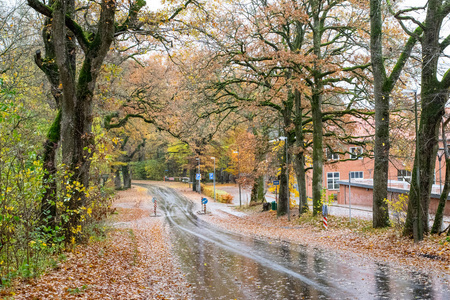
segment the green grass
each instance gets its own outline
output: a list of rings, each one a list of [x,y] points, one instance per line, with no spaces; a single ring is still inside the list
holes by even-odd
[[[71,288],[67,288],[67,290],[70,294],[74,295],[83,293],[83,292],[89,288],[87,285],[83,285],[81,288],[77,287],[73,289]]]

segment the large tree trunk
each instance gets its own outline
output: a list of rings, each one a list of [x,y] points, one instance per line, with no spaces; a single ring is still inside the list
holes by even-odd
[[[419,129],[419,148],[416,152],[414,167],[412,177],[412,183],[410,189],[407,216],[403,233],[414,237],[415,241],[423,240],[424,234],[429,234],[429,210],[430,196],[433,178],[433,171],[435,166],[438,138],[439,122],[444,114],[444,109],[447,96],[436,94],[431,95],[426,92],[427,88],[426,84],[422,84],[422,110]],[[417,173],[420,172],[419,181],[419,189],[417,185]]]
[[[323,134],[322,111],[323,85],[321,70],[321,64],[320,60],[322,59],[321,47],[322,27],[320,16],[321,6],[322,5],[321,1],[314,0],[311,1],[313,31],[313,47],[316,58],[314,62],[313,76],[314,80],[312,88],[311,105],[311,110],[313,126],[313,174],[312,185],[313,207],[313,215],[320,213],[322,208],[321,195],[322,197],[323,159]]]
[[[423,236],[429,232],[429,210],[430,196],[437,151],[439,123],[445,112],[445,107],[448,97],[448,90],[450,86],[450,72],[446,72],[441,81],[437,80],[439,59],[441,55],[448,43],[439,43],[441,29],[443,20],[449,13],[447,1],[439,0],[428,1],[426,18],[424,24],[423,35],[421,39],[422,49],[421,106],[422,110],[421,114],[418,138],[419,140],[419,148],[416,154],[412,182],[410,189],[407,217],[404,230],[404,235],[413,236],[415,241],[423,240]],[[417,176],[419,176],[419,186],[416,184]]]
[[[192,190],[195,192],[197,192],[197,183],[195,179],[196,171],[195,169],[190,169],[190,182],[192,182]]]
[[[122,170],[123,182],[124,189],[128,189],[131,188],[131,177],[130,170],[128,162],[126,165],[122,166]]]
[[[303,120],[301,104],[301,96],[300,92],[296,89],[294,94],[295,98],[295,111],[296,115],[295,122],[296,147],[298,148],[298,152],[295,156],[295,161],[297,180],[299,196],[299,216],[303,213],[309,210],[306,193],[306,180],[305,163],[304,148],[303,127],[302,120]]]
[[[321,104],[322,106],[322,97],[317,90],[313,95],[311,104],[312,104],[311,111],[312,109],[313,129],[313,172],[312,185],[313,207],[313,216],[321,212],[322,206],[321,198],[322,194],[323,161],[323,152],[322,111]]]
[[[446,158],[445,162],[446,166],[445,171],[445,183],[442,192],[440,196],[439,204],[436,212],[434,222],[431,230],[431,234],[438,234],[441,232],[443,225],[443,220],[444,212],[448,196],[450,192],[450,157]]]
[[[382,54],[382,31],[381,0],[370,0],[371,10],[370,14],[371,22],[371,42],[370,46],[374,80],[375,112],[375,135],[374,156],[375,160],[374,164],[373,195],[373,228],[389,226],[389,216],[388,205],[385,201],[387,197],[389,159],[390,142],[389,141],[389,100],[390,88],[385,86],[386,76]]]
[[[120,175],[120,171],[119,167],[117,167],[113,169],[114,178],[114,182],[115,190],[121,190],[122,188],[121,182],[122,183]]]
[[[41,202],[41,221],[44,226],[49,227],[56,227],[57,209],[56,210],[57,195],[57,181],[56,183],[57,168],[56,155],[60,140],[60,134],[61,112],[59,108],[62,100],[62,94],[59,85],[59,72],[55,60],[56,55],[51,30],[51,19],[46,17],[42,33],[42,37],[45,48],[45,58],[42,59],[40,50],[36,51],[35,60],[36,65],[43,71],[50,83],[50,89],[58,111],[54,121],[47,134],[47,139],[44,144],[43,163],[43,169],[44,173],[43,180],[43,185],[45,189]]]
[[[437,234],[441,232],[443,225],[443,217],[448,196],[450,189],[450,153],[448,147],[446,136],[446,132],[445,128],[450,121],[450,117],[445,121],[446,122],[442,121],[441,126],[442,139],[445,162],[446,167],[445,170],[445,181],[443,189],[440,195],[440,198],[437,210],[436,210],[434,222],[431,230],[431,234]],[[440,168],[440,163],[442,156],[439,156],[439,166]]]
[[[370,47],[374,81],[375,113],[375,138],[374,155],[375,159],[374,168],[373,216],[373,227],[384,227],[389,226],[389,216],[387,203],[384,200],[387,196],[389,157],[390,146],[389,139],[389,96],[393,89],[407,61],[416,42],[416,35],[420,35],[423,29],[419,27],[414,31],[414,35],[409,38],[389,77],[387,76],[382,51],[382,13],[381,0],[370,0],[371,41]]]
[[[279,151],[283,153],[281,163],[280,186],[280,190],[278,203],[277,208],[277,215],[280,216],[286,214],[288,211],[290,203],[289,176],[289,150],[291,130],[290,127],[292,120],[291,120],[294,98],[294,96],[290,90],[287,97],[285,102],[284,100],[284,107],[282,111],[283,119],[283,124],[284,126],[283,131],[285,139],[284,151]],[[288,80],[292,77],[289,72],[286,76]]]
[[[44,175],[43,176],[43,186],[46,188],[41,201],[41,219],[44,226],[54,228],[56,225],[57,210],[56,206],[57,200],[57,184],[56,180],[57,176],[56,155],[60,138],[60,124],[61,114],[59,111],[47,135],[47,140],[44,145],[43,164]]]
[[[279,195],[277,209],[277,216],[281,216],[286,214],[287,212],[288,198],[287,186],[286,167],[286,154],[284,150],[280,160],[281,165],[281,173],[279,177],[279,184],[280,182],[279,191]]]
[[[75,71],[72,66],[71,47],[67,45],[66,40],[67,31],[66,26],[66,18],[71,17],[74,11],[74,0],[61,0],[55,2],[54,6],[52,26],[57,63],[63,90],[63,99],[61,107],[61,134],[63,163],[67,164],[70,177],[70,185],[73,191],[67,205],[69,220],[64,224],[66,233],[65,237],[67,242],[73,242],[80,237],[79,232],[80,219],[78,208],[86,204],[86,197],[82,188],[72,188],[80,185],[87,190],[89,182],[90,157],[94,150],[91,128],[92,122],[92,99],[95,87],[95,83],[101,68],[101,66],[113,40],[115,27],[114,21],[115,9],[115,1],[102,1],[98,28],[91,41],[85,40],[85,32],[74,32],[85,54],[84,60],[77,81],[75,77]]]
[[[264,177],[262,176],[258,176],[255,180],[252,188],[251,195],[251,202],[264,202]]]

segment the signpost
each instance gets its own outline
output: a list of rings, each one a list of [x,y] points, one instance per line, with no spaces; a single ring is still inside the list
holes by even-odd
[[[275,198],[276,196],[276,203],[277,201],[277,192],[278,194],[277,188],[279,184],[279,180],[275,180],[274,182],[273,180],[273,185],[277,186],[276,187],[276,193]]]
[[[153,196],[152,201],[154,204],[154,215],[156,218],[156,214],[157,204],[156,197],[154,197]]]
[[[208,201],[207,198],[203,198],[202,197],[201,202],[203,206],[204,214],[206,214],[206,205]]]
[[[216,169],[215,164],[215,157],[212,157],[210,158],[214,160],[214,169],[213,178],[210,178],[212,177],[209,178],[214,180],[214,201],[216,201],[216,187],[215,189],[216,184],[215,173],[216,172],[215,167]]]

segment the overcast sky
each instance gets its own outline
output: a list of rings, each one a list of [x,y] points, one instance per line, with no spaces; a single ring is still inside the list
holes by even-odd
[[[150,9],[155,10],[156,10],[162,7],[161,2],[161,0],[146,0],[147,5]]]

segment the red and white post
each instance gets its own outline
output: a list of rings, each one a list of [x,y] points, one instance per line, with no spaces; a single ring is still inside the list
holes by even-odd
[[[154,197],[153,196],[152,201],[154,204],[154,215],[156,218],[157,204],[156,197]]]
[[[322,209],[323,219],[323,226],[326,231],[328,227],[327,221],[328,209],[327,205],[323,205]]]

